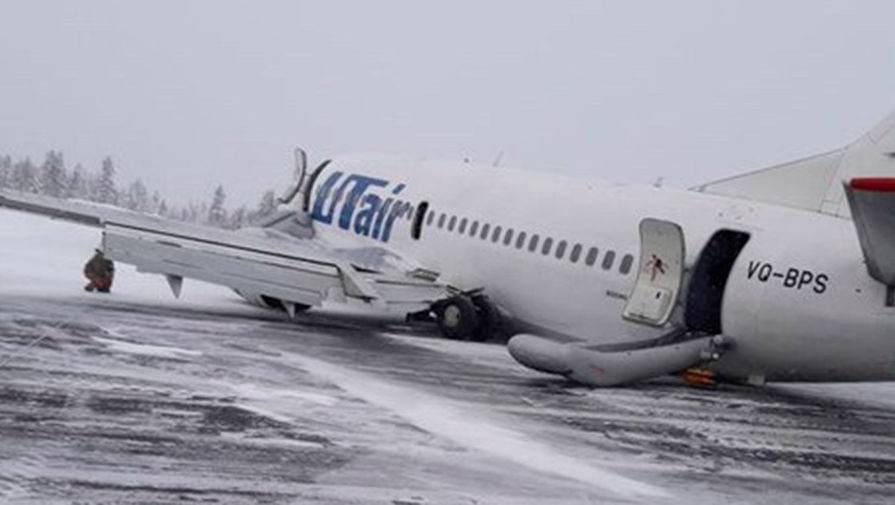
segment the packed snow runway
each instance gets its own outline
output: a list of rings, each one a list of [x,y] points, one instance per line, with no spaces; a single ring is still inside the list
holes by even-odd
[[[890,503],[895,491],[895,388],[889,384],[690,388],[671,378],[622,389],[589,390],[518,367],[500,345],[444,341],[424,329],[397,326],[365,327],[348,318],[312,314],[293,324],[278,314],[248,306],[226,290],[187,281],[184,300],[173,301],[162,278],[139,275],[122,266],[111,295],[93,295],[81,291],[81,267],[100,238],[97,231],[0,210],[0,424],[0,503],[355,503],[414,504],[557,503]]]

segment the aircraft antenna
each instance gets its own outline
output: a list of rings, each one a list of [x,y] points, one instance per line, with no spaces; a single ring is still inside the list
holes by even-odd
[[[502,161],[504,156],[504,151],[500,150],[492,164],[493,167],[498,167]]]

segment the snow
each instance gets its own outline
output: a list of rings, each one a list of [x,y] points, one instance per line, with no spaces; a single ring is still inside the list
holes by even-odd
[[[0,265],[4,265],[0,279],[2,292],[30,296],[66,296],[93,302],[109,296],[104,294],[84,292],[82,288],[87,282],[82,273],[84,265],[101,243],[102,235],[99,229],[0,208],[0,236],[5,239],[0,251]],[[244,303],[227,288],[197,281],[185,280],[181,298],[176,300],[163,276],[142,274],[130,265],[116,264],[116,273],[113,289],[114,299],[165,306],[183,306],[184,301],[195,308],[219,309],[224,306],[230,311],[249,315],[267,312]]]
[[[786,391],[797,392],[814,396],[872,404],[887,408],[895,408],[895,383],[826,383],[822,384],[775,384],[771,386]]]
[[[271,387],[261,387],[255,384],[231,384],[226,384],[241,398],[257,401],[272,401],[293,400],[325,406],[331,406],[337,402],[338,398],[328,395],[317,393],[300,391]]]
[[[536,441],[516,431],[503,427],[511,421],[496,422],[489,420],[487,411],[470,409],[445,399],[405,386],[394,384],[376,377],[305,356],[293,354],[287,357],[311,372],[332,382],[352,394],[395,413],[422,429],[442,436],[463,446],[491,454],[544,473],[553,474],[605,489],[625,498],[644,497],[670,497],[669,493],[661,488],[625,477],[600,468],[590,463],[559,453],[544,443]]]
[[[385,332],[381,335],[405,344],[440,352],[449,353],[475,362],[512,369],[516,373],[530,369],[521,367],[510,355],[504,346],[473,342],[452,340],[437,338],[421,338],[409,335]]]
[[[261,415],[287,424],[293,421],[296,413],[304,412],[308,406],[318,406],[329,407],[335,405],[338,401],[337,397],[320,393],[279,388],[274,386],[264,386],[248,383],[239,383],[221,382],[217,385],[228,389],[236,395],[236,403],[241,407]]]
[[[2,322],[19,332],[18,318],[38,320],[36,334],[49,334],[66,352],[57,352],[52,345],[24,348],[10,341],[12,352],[27,351],[28,357],[3,373],[28,387],[66,387],[64,373],[49,384],[44,369],[57,365],[75,374],[75,361],[82,369],[73,389],[91,387],[100,396],[119,394],[155,406],[147,417],[110,412],[101,421],[118,424],[117,429],[171,420],[193,428],[202,425],[204,408],[233,406],[329,440],[326,449],[351,461],[344,468],[320,478],[320,493],[331,493],[332,503],[344,503],[357,492],[358,502],[370,493],[391,494],[381,482],[397,482],[396,487],[419,487],[429,499],[463,496],[464,502],[519,503],[530,489],[545,491],[538,503],[656,502],[755,503],[765,492],[779,503],[833,503],[854,495],[855,501],[873,501],[890,484],[885,472],[892,463],[891,409],[895,408],[894,384],[773,384],[764,388],[693,389],[666,384],[587,391],[520,368],[501,346],[378,331],[342,330],[339,324],[286,323],[285,317],[246,304],[227,288],[186,280],[180,301],[161,276],[139,274],[127,265],[119,265],[113,292],[108,295],[84,292],[81,270],[100,240],[100,230],[0,209],[0,295],[20,308],[11,309]],[[192,465],[139,476],[153,488],[166,484],[217,487],[227,479],[226,466],[209,455],[194,473]],[[225,432],[228,442],[270,446],[271,451],[287,446],[314,448],[321,445],[315,438],[281,439],[280,427],[258,438],[259,431]],[[124,483],[132,475],[106,469],[107,475],[63,462],[39,477],[64,481],[70,474],[94,482]],[[115,454],[79,452],[84,439],[70,438],[66,430],[45,448],[44,458],[65,461],[59,450],[73,450],[77,457],[115,458]],[[332,314],[377,324],[375,316],[332,306]],[[77,425],[96,420],[75,410],[88,402],[66,402]],[[238,486],[271,489],[284,483],[259,482],[251,477]],[[67,328],[97,326],[96,334],[69,336]],[[15,457],[0,462],[0,486]],[[158,360],[128,359],[128,355],[173,359],[158,367]],[[0,450],[32,447],[12,440]],[[116,424],[95,425],[91,437]],[[91,353],[68,352],[92,343]],[[29,404],[21,404],[22,413],[32,415]],[[133,442],[114,437],[116,445]],[[23,375],[33,365],[34,377]]]
[[[92,336],[93,340],[102,344],[114,351],[131,354],[169,358],[182,358],[188,356],[200,356],[203,352],[173,347],[134,343],[115,339]]]

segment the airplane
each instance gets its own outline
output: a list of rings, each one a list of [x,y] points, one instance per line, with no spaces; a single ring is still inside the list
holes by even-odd
[[[895,117],[893,113],[855,142],[829,152],[688,189],[623,184],[473,163],[438,162],[393,156],[341,156],[309,169],[305,152],[298,149],[295,178],[280,200],[284,208],[261,227],[233,232],[182,223],[85,202],[1,190],[0,206],[102,228],[102,249],[108,259],[133,265],[140,271],[165,275],[176,297],[185,277],[228,286],[253,303],[283,310],[291,316],[326,302],[358,305],[411,320],[432,319],[448,338],[480,340],[505,332],[509,353],[524,366],[592,386],[620,386],[674,373],[701,385],[726,380],[758,385],[768,382],[889,381],[895,379],[895,166]]]

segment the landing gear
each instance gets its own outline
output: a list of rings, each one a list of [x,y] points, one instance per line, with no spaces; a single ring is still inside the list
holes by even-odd
[[[466,340],[472,337],[479,323],[479,317],[475,306],[469,297],[458,295],[448,299],[441,303],[436,309],[436,318],[439,328],[444,336],[451,339],[460,340]]]
[[[479,323],[476,328],[471,340],[481,342],[486,341],[494,337],[500,332],[502,325],[502,320],[501,313],[497,306],[492,302],[483,293],[472,296],[471,300],[478,310]]]
[[[443,335],[447,338],[458,340],[484,341],[494,336],[499,330],[501,321],[499,309],[482,293],[459,294],[437,303],[433,307],[436,321]]]

